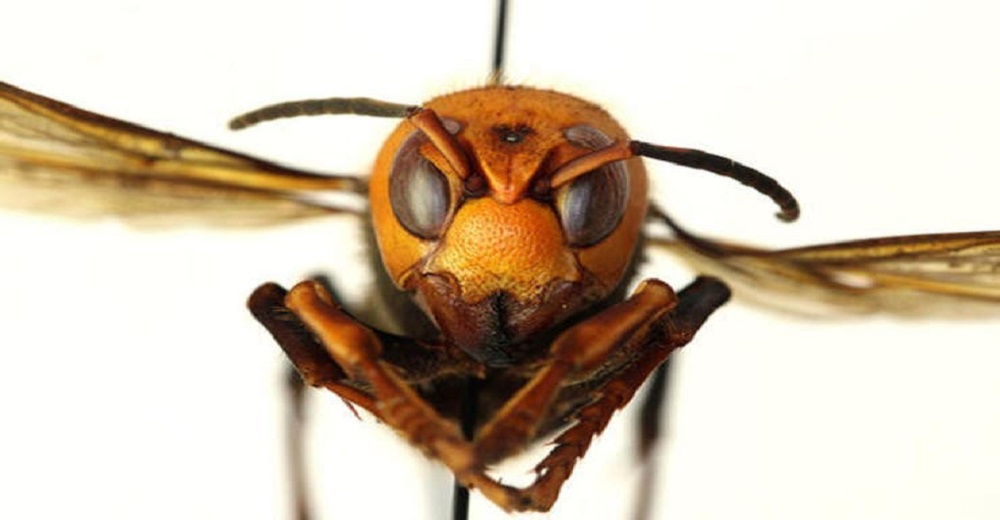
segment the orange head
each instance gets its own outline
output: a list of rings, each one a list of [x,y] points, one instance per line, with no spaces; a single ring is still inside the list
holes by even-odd
[[[386,271],[397,287],[410,292],[447,339],[482,361],[493,366],[512,362],[533,343],[527,340],[606,298],[619,288],[634,255],[647,207],[647,178],[639,155],[723,175],[754,189],[780,206],[779,218],[793,222],[800,213],[795,197],[773,178],[730,159],[694,149],[665,146],[630,140],[623,129],[602,109],[581,99],[547,90],[495,85],[439,96],[420,108],[364,98],[333,98],[296,101],[266,106],[232,119],[230,127],[237,130],[266,121],[303,115],[346,114],[406,118],[387,140],[379,154],[369,187],[375,234]],[[319,179],[323,188],[342,187],[345,178],[310,178],[311,190]],[[688,235],[660,211],[656,216],[680,235]]]
[[[417,302],[448,339],[479,360],[496,366],[512,361],[518,344],[606,298],[618,287],[631,262],[647,208],[647,178],[640,159],[614,154],[630,141],[624,130],[600,107],[574,97],[550,91],[520,87],[490,86],[437,97],[398,126],[380,151],[370,183],[371,208],[381,256],[390,277],[399,288],[412,292]]]

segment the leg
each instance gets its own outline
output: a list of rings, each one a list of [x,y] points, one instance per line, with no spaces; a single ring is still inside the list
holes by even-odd
[[[305,406],[308,393],[306,382],[315,386],[333,384],[344,377],[343,373],[325,359],[325,353],[316,349],[314,344],[307,335],[307,331],[295,322],[283,306],[285,291],[274,285],[265,285],[253,294],[248,304],[254,316],[268,328],[283,347],[295,366],[284,366],[286,400],[285,437],[287,460],[295,520],[308,520],[312,518],[307,471],[306,456],[303,451],[306,416]],[[325,286],[330,287],[330,282],[325,277],[320,279]]]
[[[265,326],[285,352],[304,382],[309,386],[326,388],[354,404],[374,412],[374,404],[370,396],[363,391],[345,384],[346,375],[342,369],[332,362],[321,346],[316,343],[309,330],[285,307],[284,302],[287,292],[276,284],[266,284],[256,289],[249,299],[248,306],[255,318]]]
[[[467,378],[464,385],[460,415],[462,433],[466,440],[471,439],[476,426],[478,391],[481,381],[475,378]],[[452,520],[468,520],[469,494],[469,489],[455,477],[453,491]]]
[[[640,412],[637,458],[642,466],[642,472],[633,520],[648,520],[651,511],[653,487],[655,486],[657,465],[661,461],[656,458],[656,450],[663,433],[663,416],[667,408],[667,398],[671,367],[671,362],[668,358],[657,369],[651,382]],[[675,314],[688,316],[687,320],[699,315],[701,311],[694,309],[686,312],[680,309]],[[694,323],[688,323],[687,327],[698,326]]]
[[[289,475],[293,500],[294,516],[295,520],[308,520],[312,518],[308,488],[307,468],[303,451],[303,445],[306,419],[305,410],[306,387],[301,377],[293,367],[289,366],[285,368],[286,394],[289,406],[286,412],[285,440]]]
[[[730,291],[723,283],[711,278],[699,278],[680,293],[676,308],[668,314],[656,318],[644,333],[640,333],[630,347],[635,349],[639,356],[628,361],[619,373],[594,392],[596,399],[575,414],[575,423],[554,441],[555,447],[535,468],[538,476],[533,484],[522,490],[518,490],[512,504],[522,505],[525,509],[548,510],[555,501],[562,485],[570,475],[578,459],[585,454],[593,437],[601,432],[614,412],[625,405],[653,370],[659,366],[673,350],[687,344],[710,314],[729,299]],[[525,391],[530,392],[543,385],[533,387],[530,382]],[[513,400],[532,401],[519,394]],[[544,369],[536,379],[545,377]],[[581,344],[582,349],[590,348]]]
[[[658,367],[649,384],[649,388],[640,412],[640,418],[637,455],[639,460],[645,460],[656,446],[662,434],[662,415],[665,407],[671,360],[668,358]]]
[[[368,391],[351,384],[345,373],[315,339],[311,332],[285,305],[286,291],[274,284],[265,284],[256,290],[249,300],[248,305],[252,313],[272,334],[293,364],[287,378],[288,412],[286,427],[287,449],[296,520],[306,520],[311,518],[302,441],[304,426],[304,401],[307,394],[305,384],[324,387],[342,397],[349,405],[356,404],[371,411],[377,417],[381,417],[373,397]],[[409,344],[400,348],[399,339],[387,334],[381,334],[387,345],[387,357],[399,361],[405,359],[416,360],[408,375],[418,381],[436,373],[468,371],[474,373],[477,366],[459,363],[446,367],[442,360],[447,354],[430,348],[420,352],[426,355],[418,358]],[[327,279],[318,276],[315,283],[331,294],[334,290]],[[467,500],[468,490],[458,485],[461,494]],[[470,421],[474,419],[475,414],[473,409],[466,414]],[[474,391],[475,378],[470,378],[470,390]],[[463,508],[454,515],[467,514]],[[456,520],[463,520],[464,516],[455,516]],[[470,399],[469,406],[473,405],[474,399]],[[467,428],[473,427],[471,421]]]
[[[668,357],[657,369],[650,382],[647,394],[640,410],[640,418],[638,431],[637,454],[638,463],[642,466],[634,516],[634,520],[645,520],[649,517],[653,487],[656,481],[656,470],[659,460],[656,456],[656,449],[662,434],[662,417],[665,412],[671,361]]]
[[[618,354],[642,330],[672,309],[677,303],[676,296],[669,286],[659,281],[645,281],[637,288],[631,297],[568,329],[557,338],[550,348],[550,356],[541,370],[512,398],[500,410],[480,431],[476,439],[477,450],[486,461],[495,461],[522,450],[534,438],[537,428],[548,413],[552,402],[569,378],[588,373],[603,366],[612,354]]]
[[[364,407],[414,445],[446,465],[464,487],[476,487],[487,497],[505,509],[528,509],[531,504],[521,500],[517,489],[505,486],[485,474],[485,469],[473,446],[463,435],[457,424],[439,415],[382,356],[385,346],[375,332],[355,321],[339,309],[321,285],[314,282],[302,282],[284,296],[284,306],[275,305],[274,298],[285,291],[272,284],[260,287],[250,299],[251,310],[275,337],[306,381],[315,386],[322,386]],[[440,368],[469,376],[478,375],[459,359],[454,366]]]
[[[491,485],[479,466],[471,446],[455,423],[443,417],[414,391],[410,379],[404,379],[393,365],[386,361],[389,352],[382,340],[383,336],[355,321],[335,305],[330,295],[316,282],[303,282],[288,292],[284,299],[291,320],[275,324],[273,319],[265,323],[308,382],[317,386],[323,386],[366,408],[413,444],[449,467],[464,484],[479,487]],[[465,358],[456,358],[451,365],[424,366],[435,360],[418,359],[412,364],[415,370],[407,370],[407,376],[419,379],[422,370],[433,373],[447,372],[476,376],[481,367]],[[301,329],[302,335],[288,334],[286,329],[293,327],[298,319],[309,329]],[[422,349],[411,343],[407,350],[414,356],[424,354]],[[258,288],[258,293],[273,291],[273,286]],[[342,373],[343,377],[331,381],[331,374]],[[306,341],[310,345],[300,345],[299,340]],[[256,307],[252,296],[251,307]]]

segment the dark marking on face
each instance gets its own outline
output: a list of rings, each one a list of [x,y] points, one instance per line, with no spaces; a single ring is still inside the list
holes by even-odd
[[[514,126],[506,125],[498,125],[492,128],[495,134],[496,134],[501,142],[508,144],[518,144],[524,141],[530,134],[534,133],[534,130],[529,126],[525,124],[518,124]]]

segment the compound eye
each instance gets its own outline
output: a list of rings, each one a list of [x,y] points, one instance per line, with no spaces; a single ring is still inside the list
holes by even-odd
[[[447,179],[437,167],[419,153],[420,146],[428,140],[419,132],[406,139],[395,158],[389,180],[389,193],[391,206],[396,218],[407,231],[416,236],[425,239],[433,239],[439,237],[447,218],[451,202],[451,193]]]
[[[624,161],[616,161],[604,165],[578,177],[557,191],[556,203],[566,237],[571,246],[582,247],[594,245],[610,235],[622,219],[628,203],[629,191],[629,177]],[[587,125],[578,125],[565,130],[564,135],[570,143],[585,149],[597,150],[613,145],[614,141],[598,129]]]
[[[629,178],[623,161],[617,161],[602,166],[577,178],[557,193],[556,203],[567,240],[572,246],[583,247],[594,245],[612,233],[622,219],[628,202]]]

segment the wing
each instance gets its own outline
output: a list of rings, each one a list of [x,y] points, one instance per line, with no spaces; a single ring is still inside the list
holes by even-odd
[[[883,311],[906,315],[929,315],[968,316],[1000,311],[1000,231],[902,236],[861,240],[781,250],[768,250],[726,243],[696,236],[679,226],[663,212],[654,210],[650,216],[667,224],[673,231],[673,239],[651,238],[651,244],[669,249],[693,265],[700,272],[715,275],[733,284],[739,296],[764,305],[802,314],[821,315],[839,312],[866,313]]]
[[[319,202],[317,195],[330,192],[364,192],[364,181],[350,176],[328,176],[308,173],[107,117],[0,83],[0,207],[76,217],[118,216],[132,223],[157,225],[198,224],[241,226],[269,224],[333,213],[339,208]]]

